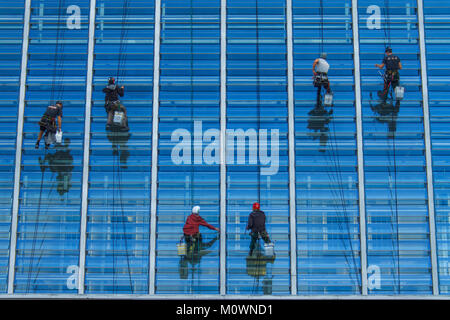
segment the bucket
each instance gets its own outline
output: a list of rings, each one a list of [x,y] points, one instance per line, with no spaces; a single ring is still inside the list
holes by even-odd
[[[404,96],[405,88],[403,87],[397,86],[395,89],[395,96],[396,100],[402,100]]]
[[[187,243],[178,243],[177,246],[177,252],[179,256],[185,256],[187,252],[186,249],[187,249],[186,244]]]
[[[122,125],[122,120],[124,115],[123,112],[119,111],[115,111],[114,114],[113,122],[117,125]]]
[[[274,244],[272,243],[266,243],[268,244],[264,244],[264,252],[265,256],[272,257],[274,254]]]
[[[61,143],[62,141],[62,131],[58,131],[57,133],[56,131],[55,137],[56,143]]]
[[[326,95],[325,93],[324,100],[324,105],[328,107],[331,106],[332,106],[333,102],[333,95],[329,93],[327,93]]]

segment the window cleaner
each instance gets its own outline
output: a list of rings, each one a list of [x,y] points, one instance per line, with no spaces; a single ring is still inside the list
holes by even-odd
[[[314,82],[314,86],[318,88],[317,96],[317,100],[319,103],[321,96],[321,90],[323,86],[327,91],[324,97],[324,106],[332,106],[333,102],[333,95],[331,90],[329,81],[328,77],[328,73],[330,66],[328,62],[326,61],[327,57],[327,53],[321,53],[320,58],[315,60],[312,67],[314,76],[313,75]]]
[[[389,89],[392,88],[394,92],[396,100],[402,100],[404,96],[405,89],[399,85],[400,80],[400,76],[399,72],[402,68],[402,64],[400,58],[392,53],[392,48],[388,47],[385,50],[385,56],[381,64],[374,65],[382,70],[385,66],[385,72],[382,76],[384,81],[384,86],[383,90],[378,92],[378,96],[384,100],[388,98]]]
[[[266,230],[265,221],[266,221],[266,217],[264,212],[260,210],[260,205],[257,201],[253,205],[253,211],[250,213],[246,230],[251,230],[250,234],[251,238],[250,248],[249,255],[251,256],[256,246],[256,243],[260,236],[264,240],[265,244],[272,244],[272,248],[268,247],[268,253],[273,253],[273,245],[268,234]]]
[[[194,206],[192,209],[192,213],[187,218],[185,224],[183,228],[184,238],[186,242],[187,246],[187,250],[193,246],[201,240],[201,235],[199,231],[199,225],[204,226],[216,231],[220,232],[220,229],[213,226],[206,222],[199,214],[200,210],[200,206]]]
[[[108,115],[106,129],[109,130],[115,127],[119,127],[119,131],[129,131],[126,109],[119,99],[119,96],[122,97],[124,96],[124,86],[119,87],[115,82],[115,77],[108,77],[108,85],[102,90],[105,94],[105,109]]]
[[[55,135],[57,131],[61,131],[62,121],[62,111],[63,105],[61,101],[58,101],[53,105],[48,106],[44,114],[38,123],[40,127],[40,131],[35,145],[35,149],[39,148],[40,141],[45,132],[44,141],[45,139],[45,148],[48,149],[48,147],[56,141]],[[57,124],[55,123],[57,119]]]

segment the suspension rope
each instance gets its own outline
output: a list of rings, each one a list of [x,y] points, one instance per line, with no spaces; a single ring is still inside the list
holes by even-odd
[[[392,186],[390,189],[391,200],[394,199],[395,210],[393,207],[392,201],[389,201],[391,210],[391,218],[393,215],[396,225],[396,235],[394,240],[394,232],[393,221],[391,221],[392,238],[393,249],[395,240],[396,241],[397,251],[397,261],[395,261],[394,252],[392,257],[394,264],[394,269],[397,262],[396,273],[398,274],[393,273],[394,281],[398,282],[397,283],[397,289],[400,294],[400,261],[399,238],[399,224],[398,205],[397,182],[397,175],[396,152],[396,148],[395,141],[396,139],[395,132],[393,132],[392,141],[392,155],[393,159],[394,181],[394,195],[392,191]],[[384,0],[384,9],[385,21],[388,28],[384,28],[385,36],[385,46],[391,46],[391,29],[390,12],[389,14],[390,7],[389,0]],[[391,154],[388,150],[388,155],[389,163],[388,170],[389,176],[392,180],[392,173],[390,168],[391,162]],[[392,79],[388,82],[388,86],[386,89],[386,95],[388,95],[390,90],[393,90],[392,83]],[[393,122],[394,113],[392,112],[391,116]],[[397,276],[397,279],[394,277]]]
[[[189,5],[189,43],[190,57],[189,64],[190,68],[189,72],[190,76],[190,94],[190,110],[191,132],[195,131],[194,130],[194,93],[195,91],[194,78],[194,19],[193,0],[190,0]],[[195,279],[197,282],[197,286],[200,286],[200,266],[196,267],[194,262],[194,258],[195,254],[200,255],[201,244],[200,233],[198,239],[192,239],[193,243],[192,245],[191,256],[192,273],[191,282],[190,293],[194,293]],[[191,164],[190,169],[190,208],[194,207],[194,192],[195,188],[194,179],[194,164]],[[195,278],[197,270],[197,279]],[[200,257],[199,259],[199,265],[200,263]]]
[[[40,190],[37,210],[35,226],[34,226],[32,246],[31,251],[30,268],[27,275],[27,287],[26,292],[28,293],[31,286],[31,279],[33,271],[34,265],[36,265],[37,271],[33,281],[33,285],[35,284],[40,273],[40,268],[38,267],[40,263],[43,253],[42,247],[44,242],[46,239],[47,234],[44,235],[40,243],[38,251],[40,252],[37,262],[33,262],[36,254],[36,247],[37,237],[39,226],[40,221],[40,217],[47,214],[49,209],[49,202],[47,202],[47,207],[44,213],[41,212],[43,192],[43,179],[45,171],[45,165],[41,165],[41,170],[42,174],[41,177]],[[45,198],[50,200],[50,196],[54,190],[55,183],[54,178],[54,174],[53,172],[49,180],[53,181],[47,194]],[[44,231],[47,225],[48,219],[44,224],[42,228]],[[44,162],[45,164],[45,157]]]
[[[387,26],[387,28],[384,28],[385,38],[385,47],[390,46],[391,46],[391,26],[389,10],[390,6],[389,4],[389,0],[384,0],[384,10],[385,22]],[[386,44],[387,41],[387,46]]]
[[[55,48],[55,52],[53,58],[53,71],[52,84],[50,92],[50,103],[54,105],[55,99],[55,94],[57,79],[58,77],[59,86],[63,88],[62,84],[63,72],[58,76],[58,70],[62,69],[63,60],[59,51],[61,46],[59,42],[60,38],[60,29],[61,14],[62,0],[58,0],[56,11],[57,11]],[[31,287],[31,281],[32,273],[34,268],[33,265],[36,252],[36,247],[37,237],[39,225],[42,197],[44,179],[44,175],[45,167],[42,171],[41,177],[39,197],[35,223],[34,227],[32,244],[30,262],[30,266],[28,270],[27,278],[26,291],[28,293]],[[62,95],[62,91],[60,87],[58,91],[59,92],[58,99]],[[47,154],[47,150],[45,150],[45,155]],[[50,193],[53,188],[53,186],[50,190]],[[39,273],[38,271],[36,278]]]
[[[391,210],[391,218],[394,218],[391,221],[391,228],[392,234],[391,241],[393,248],[393,254],[392,256],[394,268],[397,270],[393,274],[394,282],[397,282],[397,289],[400,294],[400,263],[399,240],[399,223],[398,204],[397,181],[397,168],[396,153],[395,132],[393,132],[392,141],[392,160],[391,158],[391,154],[388,149],[388,158],[389,162],[388,171],[391,182],[392,178],[391,164],[393,168],[394,181],[394,185],[392,188],[391,183],[389,188],[391,199],[389,202]],[[394,253],[394,249],[395,245],[397,248],[397,259],[395,259]],[[394,121],[394,116],[392,111],[391,120]],[[396,225],[396,227],[394,231],[394,221]],[[392,200],[395,200],[393,205]]]
[[[395,138],[396,140],[395,132],[393,132],[392,141],[392,156],[387,148],[387,157],[388,161],[387,170],[389,177],[389,188],[390,198],[388,202],[391,214],[390,219],[391,219],[390,223],[392,236],[391,237],[391,242],[393,250],[392,259],[393,265],[396,272],[392,272],[394,283],[397,283],[398,288],[397,289],[400,294],[400,270],[399,237],[399,223],[398,206],[397,183],[397,172],[396,149]],[[379,116],[378,120],[383,123],[382,117],[385,117],[382,113],[378,111]],[[394,112],[392,109],[391,118],[391,123],[395,122],[394,117]],[[394,254],[394,249],[397,245],[397,260]],[[374,113],[378,113],[376,109],[373,109]],[[394,182],[394,186],[392,188],[392,179]],[[394,228],[394,220],[396,223],[396,228]],[[394,179],[391,178],[394,174]],[[389,123],[388,128],[389,130]]]
[[[319,46],[320,50],[319,54],[323,52],[324,52],[324,11],[323,0],[320,0],[320,6],[319,10],[320,18],[320,26],[321,24],[320,31],[321,39],[320,44]]]
[[[331,152],[328,156],[329,160],[333,165],[335,169],[336,175],[331,174],[331,171],[327,170],[327,175],[331,182],[338,186],[338,191],[332,188],[331,187],[331,192],[335,199],[340,199],[340,204],[344,213],[344,220],[346,221],[347,233],[349,237],[350,249],[352,251],[353,265],[356,270],[357,270],[357,264],[355,259],[353,247],[351,239],[351,232],[348,224],[350,220],[347,214],[347,209],[345,205],[345,195],[343,189],[343,179],[341,173],[341,165],[336,146],[337,146],[336,130],[333,121],[333,139],[330,143]],[[341,223],[340,210],[338,205],[336,201],[332,204],[338,215],[337,219],[338,225],[340,231],[344,232],[344,228]],[[348,254],[344,253],[344,257],[348,266],[350,267],[352,266],[348,259],[347,255]],[[345,251],[347,247],[345,240],[340,236]],[[358,287],[360,286],[358,278],[354,279]],[[357,277],[357,271],[354,277]]]
[[[193,54],[194,56],[193,31],[193,2],[194,1],[190,0],[189,19],[189,28],[190,36],[189,40],[190,54],[190,61],[189,59],[190,67],[189,71],[190,75],[190,108],[191,132],[195,131],[194,130],[194,81],[193,77],[194,69],[194,59]],[[190,170],[190,193],[191,197],[190,202],[190,206],[192,209],[194,202],[194,181],[193,183],[194,175],[194,167],[191,163]]]
[[[126,72],[125,67],[124,69],[125,61],[125,48],[127,45],[126,41],[123,40],[127,37],[129,28],[127,27],[126,23],[128,19],[129,0],[124,0],[123,6],[122,8],[121,31],[119,49],[119,54],[116,75],[117,73],[117,82],[115,83],[119,83],[119,79],[122,80]]]
[[[359,290],[361,286],[360,280],[358,276],[358,271],[357,264],[354,252],[352,237],[352,233],[349,224],[352,217],[349,217],[346,204],[345,205],[346,198],[343,185],[343,179],[340,159],[337,148],[338,145],[336,131],[335,122],[333,119],[332,124],[332,138],[333,142],[330,143],[331,155],[332,162],[334,165],[336,174],[335,181],[338,187],[338,193],[333,188],[331,193],[335,193],[335,199],[340,198],[340,203],[342,210],[345,223],[346,230],[348,237],[349,246],[351,251],[351,259],[352,257],[355,278],[355,282]],[[353,267],[347,259],[347,254],[343,253],[349,267]],[[341,231],[345,231],[341,223],[337,223]],[[344,250],[346,250],[346,244],[343,238],[341,238],[342,242],[344,246]],[[339,209],[336,204],[336,211],[339,216]],[[338,217],[337,221],[340,221],[340,217]]]
[[[113,182],[112,187],[113,185],[112,206],[111,222],[112,226],[112,232],[111,236],[112,240],[112,266],[113,264],[112,273],[112,284],[113,294],[117,293],[116,292],[116,258],[116,254],[115,250],[116,244],[116,230],[115,226],[116,222],[115,216],[116,190],[116,158],[114,155],[114,150],[113,153]]]
[[[131,273],[131,268],[130,259],[128,251],[128,244],[125,221],[125,216],[123,203],[122,176],[121,178],[122,173],[120,169],[120,159],[121,149],[119,149],[119,139],[122,133],[117,132],[113,132],[113,143],[117,143],[115,147],[117,152],[113,152],[113,185],[112,214],[111,218],[112,228],[112,235],[113,277],[113,293],[116,292],[116,244],[116,239],[118,242],[120,236],[123,238],[125,246],[125,254],[130,291],[134,294],[134,288]],[[120,232],[118,226],[116,229],[116,223],[121,220],[122,231]],[[116,210],[116,200],[119,202],[119,208]],[[120,220],[118,215],[120,209]],[[116,199],[116,191],[118,198]],[[117,188],[115,187],[117,182]]]
[[[255,21],[256,43],[256,89],[257,127],[257,131],[259,135],[261,124],[261,95],[260,88],[261,84],[260,77],[260,45],[259,20],[259,5],[258,0],[255,0]],[[261,249],[260,242],[260,236],[258,233],[258,238],[255,244],[254,252],[256,250],[256,275],[253,283],[252,294],[259,290],[259,275],[260,271],[261,253],[258,251]],[[261,204],[261,165],[259,162],[258,167],[257,175],[258,193],[258,203]]]
[[[125,248],[125,254],[127,266],[128,278],[131,292],[134,293],[134,288],[131,273],[130,257],[128,251],[128,243],[125,220],[125,216],[123,202],[122,179],[122,173],[120,169],[120,156],[121,152],[119,140],[122,139],[122,134],[114,131],[112,134],[113,147],[116,147],[116,152],[113,152],[113,188],[112,211],[111,221],[112,225],[112,259],[113,273],[112,277],[113,283],[113,294],[116,290],[116,241],[118,241],[119,236],[123,237]],[[128,34],[128,27],[127,27],[129,8],[129,0],[124,0],[122,8],[121,23],[121,28],[119,44],[119,52],[116,73],[116,84],[118,85],[119,81],[123,79],[126,72],[125,65],[126,60],[125,57],[125,49],[127,45],[126,39]],[[122,230],[121,233],[115,223],[118,223],[118,214],[120,209],[120,216]],[[116,190],[117,192],[117,200],[119,204],[119,208],[116,208]]]
[[[41,206],[43,189],[44,177],[45,167],[41,169],[41,175],[40,188],[38,204],[36,215],[36,221],[35,221],[33,234],[32,241],[31,255],[30,260],[30,265],[27,277],[26,293],[29,293],[29,291],[31,284],[31,275],[33,271],[33,265],[35,253],[39,222]],[[45,151],[45,155],[47,153],[46,149]]]
[[[401,278],[400,269],[400,251],[399,244],[400,246],[399,239],[399,222],[398,201],[397,179],[397,168],[396,153],[395,132],[393,132],[392,146],[393,150],[394,166],[394,179],[395,201],[395,210],[396,226],[396,230],[397,252],[397,268],[398,292],[400,295],[400,276]],[[392,112],[392,122],[394,116]]]
[[[41,241],[39,246],[39,250],[40,254],[36,264],[38,267],[43,256],[44,252],[42,249],[44,243],[47,238],[47,233],[45,233]],[[50,196],[54,190],[54,188],[56,184],[53,178],[54,178],[54,172],[52,172],[52,176],[51,176],[50,180],[53,181],[46,198],[50,200]],[[39,267],[38,269],[33,282],[33,285],[35,285],[41,270]],[[45,230],[49,220],[47,219],[44,224],[42,228],[44,230]],[[48,203],[46,210],[43,215],[47,214],[49,210],[50,204]],[[49,158],[49,167],[51,167],[50,161],[51,161]],[[44,161],[45,163],[45,158]]]
[[[328,170],[326,171],[331,183],[335,183],[338,188],[336,192],[335,188],[331,188],[331,192],[336,200],[340,200],[340,206],[342,207],[343,217],[341,216],[339,207],[335,200],[333,205],[338,215],[337,219],[338,223],[338,227],[341,232],[344,232],[344,228],[341,221],[341,217],[345,221],[346,233],[347,231],[349,245],[351,252],[351,257],[353,261],[353,268],[356,272],[354,273],[356,286],[360,289],[361,285],[358,275],[358,270],[353,246],[352,235],[349,225],[350,219],[347,212],[347,208],[345,203],[346,199],[343,184],[343,180],[340,160],[337,149],[337,139],[334,119],[332,122],[332,141],[330,143],[330,148],[331,152],[327,153],[331,162],[335,169],[335,176]],[[320,14],[320,27],[321,41],[319,46],[321,53],[324,52],[324,11],[323,0],[320,0],[320,6],[319,10]],[[344,247],[344,258],[350,269],[352,266],[347,256],[347,245],[345,239],[341,236],[339,236]],[[318,90],[318,95],[321,95],[322,85]],[[320,98],[317,103],[322,103]],[[354,278],[351,274],[349,278]]]
[[[128,252],[128,242],[127,238],[128,238],[126,231],[125,216],[123,202],[122,178],[122,174],[120,164],[119,164],[117,168],[118,173],[119,191],[119,200],[121,212],[122,228],[125,245],[125,252],[127,265],[128,275],[130,285],[130,289],[133,294],[134,292],[134,288],[132,280],[131,272],[130,259]],[[118,149],[118,152],[116,156],[117,157],[117,161],[115,162],[119,162],[121,150],[119,151]],[[115,132],[115,134],[120,135],[124,135],[124,133],[119,133]]]
[[[56,33],[55,46],[55,50],[53,62],[53,69],[52,86],[50,92],[50,102],[53,106],[56,100],[60,100],[63,94],[65,86],[63,84],[64,70],[63,66],[64,62],[62,57],[64,45],[64,41],[60,45],[60,34],[61,30],[60,23],[61,25],[62,7],[62,0],[58,0],[57,7]],[[58,85],[58,90],[57,99],[55,99],[55,92]]]

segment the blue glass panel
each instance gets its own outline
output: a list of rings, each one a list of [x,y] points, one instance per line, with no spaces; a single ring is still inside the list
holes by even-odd
[[[429,233],[424,148],[422,100],[416,1],[390,1],[388,8],[385,1],[376,1],[364,0],[359,2],[360,54],[361,61],[363,124],[365,175],[368,264],[369,273],[379,272],[379,284],[369,284],[369,294],[430,294],[432,289]],[[399,102],[390,93],[386,99],[380,98],[378,91],[383,91],[383,79],[379,76],[385,71],[378,71],[374,64],[381,64],[386,46],[392,47],[393,53],[399,56],[403,67],[400,71],[400,85],[405,88],[405,98]]]
[[[436,228],[439,283],[440,294],[450,295],[450,262],[449,255],[450,249],[449,245],[450,227],[450,200],[449,183],[450,179],[449,162],[450,151],[449,146],[450,138],[449,134],[450,112],[450,90],[448,86],[448,71],[450,60],[449,48],[450,32],[450,5],[444,1],[424,0],[424,9],[425,31],[427,67],[431,135],[433,166]]]
[[[70,285],[71,269],[78,267],[79,253],[82,165],[87,52],[89,1],[85,0],[74,1],[56,0],[37,0],[31,2],[31,8],[26,99],[24,121],[24,138],[22,148],[22,163],[17,242],[15,292],[20,293],[38,292],[43,293],[76,293],[76,287]],[[64,104],[62,121],[63,143],[51,145],[49,149],[44,149],[44,139],[42,139],[39,150],[34,147],[39,130],[38,122],[49,104],[53,104],[57,100],[61,100]],[[80,10],[81,17],[79,29],[69,28],[67,22],[67,8],[71,5],[76,5]]]
[[[182,240],[184,224],[193,206],[199,205],[201,209],[200,214],[207,222],[215,227],[219,227],[219,157],[218,144],[220,105],[220,1],[178,0],[162,0],[161,23],[160,99],[159,150],[156,262],[156,294],[219,294],[219,244],[217,232],[201,226],[199,231],[202,236],[198,246],[188,250],[186,256],[177,256],[177,244]]]
[[[285,1],[233,1],[227,1],[227,188],[227,257],[226,261],[228,294],[277,295],[290,293],[290,271],[289,211],[287,130],[287,93],[286,24]],[[265,256],[262,249],[264,241],[259,239],[251,256],[249,251],[250,239],[249,233],[246,229],[253,202],[259,202],[266,215],[266,228],[271,241],[275,243],[275,257]],[[267,140],[263,139],[265,133]]]
[[[93,102],[91,119],[90,170],[89,178],[86,273],[85,285],[87,293],[112,293],[143,294],[148,293],[149,259],[150,204],[152,127],[154,2],[141,0],[119,1],[100,1],[95,2],[97,6],[96,17]],[[115,77],[117,85],[124,86],[125,95],[120,100],[125,105],[130,130],[126,133],[105,129],[107,115],[104,108],[105,100],[102,90],[107,84],[108,77]]]
[[[306,4],[302,1],[293,0],[295,109],[296,170],[298,285],[298,294],[359,294],[361,290],[357,164],[356,154],[356,128],[355,121],[353,63],[353,37],[351,13],[351,1],[310,1]],[[320,96],[324,94],[313,86],[312,75],[312,65],[322,52],[327,52],[327,60],[330,65],[328,76],[334,97],[333,107],[325,106]]]

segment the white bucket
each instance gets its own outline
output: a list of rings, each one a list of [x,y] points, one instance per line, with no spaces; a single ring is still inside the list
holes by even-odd
[[[115,111],[113,121],[115,124],[120,125],[122,124],[123,114],[124,116],[123,112],[119,111]]]
[[[269,256],[270,257],[274,255],[274,243],[266,243],[268,244],[264,244],[264,252],[265,256]]]
[[[397,86],[395,89],[395,96],[396,100],[402,100],[404,96],[405,88],[403,87]]]
[[[57,133],[56,131],[55,137],[56,143],[61,143],[62,141],[62,135],[63,137],[62,131],[58,131]]]
[[[326,95],[325,93],[324,100],[324,105],[328,107],[331,106],[332,106],[333,102],[333,95],[328,93]]]

